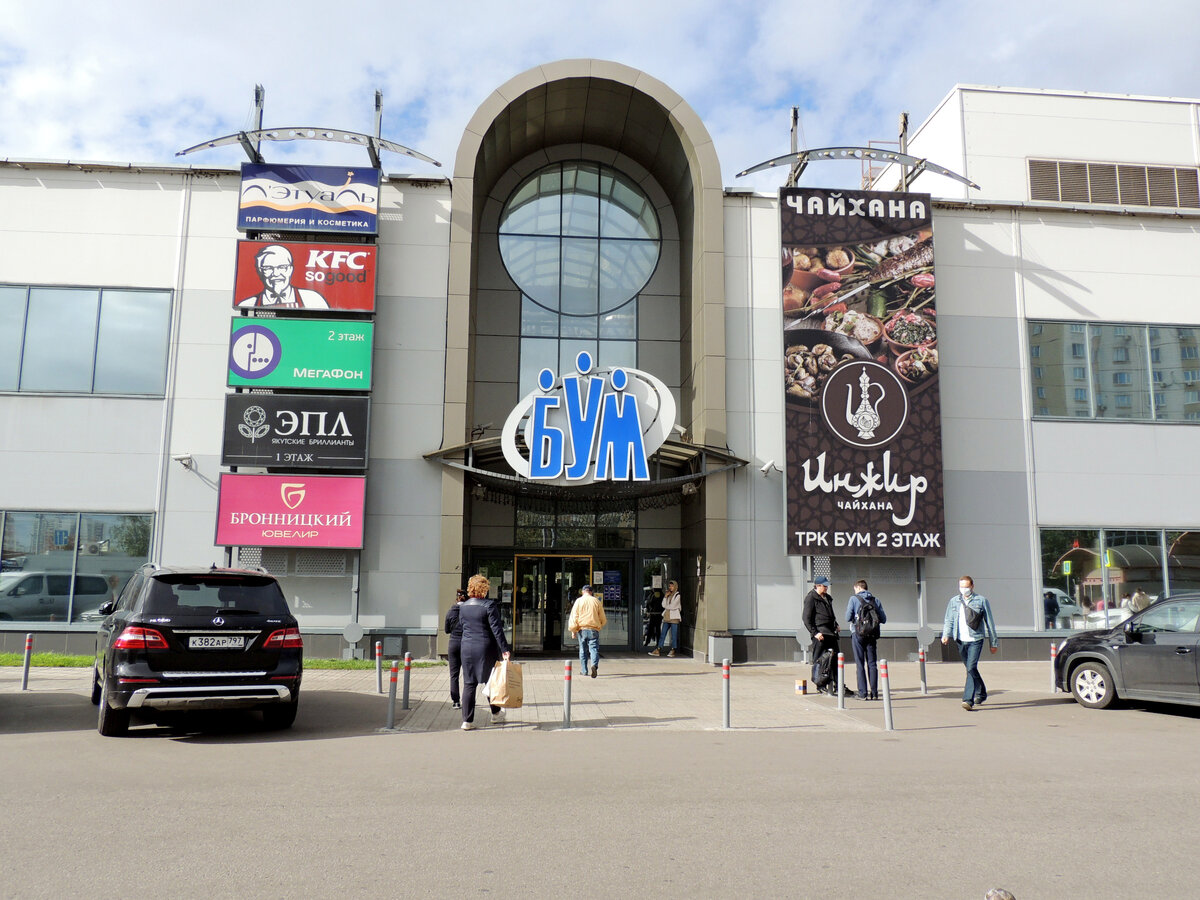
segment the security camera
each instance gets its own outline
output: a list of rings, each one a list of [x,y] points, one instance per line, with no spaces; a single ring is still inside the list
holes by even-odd
[[[760,469],[760,473],[765,477],[773,470],[782,471],[777,465],[774,459],[769,459]]]
[[[192,455],[184,453],[186,454],[173,454],[172,459],[180,464],[186,469],[192,469],[194,462]]]

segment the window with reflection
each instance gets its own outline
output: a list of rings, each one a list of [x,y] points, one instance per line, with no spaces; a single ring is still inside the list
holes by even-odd
[[[124,394],[162,396],[165,390],[169,337],[171,294],[165,291],[104,289],[97,288],[0,286],[0,391]]]
[[[588,350],[600,367],[637,365],[637,298],[653,274],[661,254],[661,237],[657,215],[647,196],[634,181],[611,167],[595,163],[566,162],[552,164],[527,177],[510,196],[499,219],[499,245],[505,268],[522,293],[519,389],[523,395],[534,388],[538,371],[549,366],[559,375],[572,369],[578,352]]]

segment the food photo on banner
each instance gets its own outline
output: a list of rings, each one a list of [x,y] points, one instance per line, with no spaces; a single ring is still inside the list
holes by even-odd
[[[939,353],[932,224],[928,194],[785,188],[780,193],[786,466],[787,552],[794,555],[945,556],[939,377]]]

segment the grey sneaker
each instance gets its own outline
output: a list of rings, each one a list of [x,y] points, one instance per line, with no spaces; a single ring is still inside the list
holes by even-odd
[[[461,730],[468,731],[477,729],[474,723],[464,721],[461,726]]]
[[[962,701],[962,706],[964,710],[971,711],[974,709],[974,704],[970,701]]]
[[[492,714],[492,720],[496,722],[503,722],[505,718],[505,709],[501,708],[498,711]]]

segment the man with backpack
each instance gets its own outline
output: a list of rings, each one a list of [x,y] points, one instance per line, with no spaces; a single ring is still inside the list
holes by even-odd
[[[866,580],[859,580],[854,584],[855,592],[849,599],[846,611],[846,620],[851,625],[853,650],[856,667],[857,697],[861,700],[878,700],[877,642],[880,635],[880,627],[887,619],[880,602],[869,590]]]
[[[839,628],[832,604],[832,598],[828,593],[830,582],[828,578],[820,576],[813,580],[814,587],[804,598],[802,620],[812,639],[811,649],[813,666],[812,677],[814,686],[817,690],[837,695],[836,664]]]

